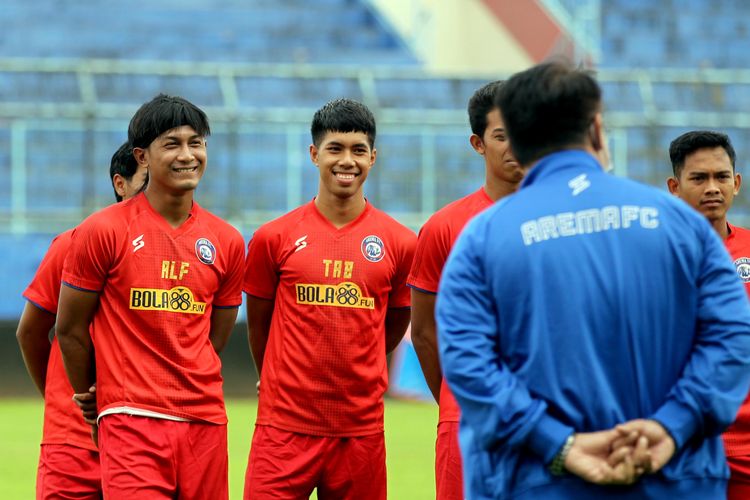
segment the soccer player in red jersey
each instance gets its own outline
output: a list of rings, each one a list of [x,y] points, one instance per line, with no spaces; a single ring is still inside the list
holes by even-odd
[[[516,191],[525,173],[524,169],[517,163],[511,152],[500,113],[494,102],[495,95],[503,82],[496,81],[479,88],[471,98],[468,105],[468,114],[472,132],[470,142],[475,151],[484,157],[485,181],[483,186],[475,192],[444,207],[433,215],[420,230],[417,248],[408,282],[411,288],[412,316],[411,330],[412,340],[428,385],[439,406],[439,419],[437,432],[435,473],[436,479],[436,498],[448,500],[464,498],[461,459],[458,441],[458,431],[460,410],[448,387],[443,380],[438,354],[434,310],[440,275],[449,253],[460,232],[469,219],[498,200]]]
[[[363,194],[363,185],[376,159],[374,117],[367,107],[355,101],[344,99],[329,102],[316,112],[312,121],[310,157],[319,170],[319,190],[314,200],[259,228],[250,240],[243,288],[246,294],[250,346],[260,377],[259,407],[246,476],[244,498],[306,499],[316,487],[318,498],[355,499],[382,499],[386,497],[386,476],[383,419],[383,396],[387,386],[386,354],[402,339],[410,317],[410,301],[406,282],[416,242],[416,235],[367,201]]]
[[[206,114],[184,98],[161,95],[142,106],[131,119],[128,134],[137,163],[148,167],[149,181],[144,193],[93,214],[74,230],[72,247],[64,265],[56,331],[67,373],[75,393],[85,393],[95,379],[98,410],[98,434],[104,497],[114,499],[163,498],[219,499],[228,497],[226,423],[219,352],[226,343],[240,306],[244,249],[243,237],[232,226],[200,207],[192,197],[207,165],[206,138],[210,132]]]
[[[70,248],[72,229],[55,237],[32,281],[24,292],[27,303],[20,319],[16,335],[30,376],[44,398],[45,406],[43,434],[37,477],[37,499],[60,498],[100,499],[102,494],[98,451],[90,436],[90,427],[86,424],[71,397],[74,392],[66,376],[56,336],[50,344],[49,333],[55,323],[64,258]],[[130,198],[143,188],[147,172],[146,168],[138,165],[132,154],[132,147],[126,142],[113,155],[110,166],[110,176],[117,201]]]
[[[729,224],[726,215],[741,187],[741,175],[735,171],[736,153],[727,134],[711,131],[699,130],[685,133],[671,141],[669,152],[674,176],[667,180],[668,190],[705,215],[716,231],[722,238],[736,267],[738,275],[750,296],[750,230]],[[734,422],[723,435],[724,444],[731,475],[726,496],[731,500],[750,499],[750,394],[741,407]]]

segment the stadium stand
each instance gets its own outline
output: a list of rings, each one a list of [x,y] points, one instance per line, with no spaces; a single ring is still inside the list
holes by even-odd
[[[377,115],[379,158],[366,194],[375,203],[415,229],[438,207],[475,189],[482,175],[467,139],[466,102],[473,91],[492,77],[463,76],[437,77],[427,74],[414,54],[368,0],[317,0],[313,9],[307,0],[226,0],[219,3],[194,0],[156,0],[133,7],[132,2],[84,0],[69,2],[9,0],[3,3],[4,28],[0,38],[0,174],[10,182],[0,182],[0,243],[11,255],[6,263],[12,283],[0,291],[0,318],[15,319],[23,306],[20,295],[53,234],[72,226],[95,209],[112,202],[111,188],[103,171],[113,151],[124,139],[128,119],[139,105],[160,91],[183,95],[208,111],[215,132],[209,141],[210,169],[197,197],[203,205],[236,224],[247,236],[257,225],[313,197],[318,177],[307,156],[309,121],[314,110],[332,97],[349,97],[367,102]],[[735,141],[741,166],[748,153],[750,118],[740,112],[750,104],[750,72],[746,71],[750,5],[735,0],[717,3],[668,0],[657,5],[645,0],[600,0],[602,58],[598,61],[617,172],[661,187],[669,171],[666,149],[671,138],[688,128],[705,127],[727,131]],[[748,215],[748,204],[741,197],[735,210],[740,223]],[[561,0],[557,3],[574,13],[578,0]],[[194,43],[184,44],[186,31],[195,35]]]

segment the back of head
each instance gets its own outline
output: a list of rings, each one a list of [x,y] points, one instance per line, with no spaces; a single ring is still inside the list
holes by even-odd
[[[482,138],[487,126],[487,114],[497,107],[496,101],[504,82],[499,80],[487,84],[481,87],[473,94],[468,103],[467,110],[472,133]]]
[[[127,180],[130,180],[136,172],[138,168],[138,164],[133,154],[133,146],[128,142],[124,142],[112,156],[110,166],[110,178],[114,187],[114,177],[118,174]],[[122,198],[115,189],[115,196],[118,202],[123,200]]]
[[[375,146],[376,128],[375,119],[368,107],[361,103],[350,99],[337,99],[327,103],[315,113],[311,125],[312,142],[318,147],[327,132],[361,132],[367,135],[371,148]]]
[[[159,94],[150,101],[142,105],[132,118],[128,128],[128,139],[134,148],[147,148],[151,142],[166,131],[182,126],[191,126],[199,136],[206,137],[210,135],[210,128],[206,114],[199,108],[182,97]]]
[[[730,159],[733,171],[735,168],[736,154],[730,139],[726,134],[718,132],[705,130],[697,130],[682,134],[671,142],[669,150],[670,159],[675,177],[679,177],[686,160],[686,157],[700,149],[721,147],[726,151]]]
[[[521,164],[527,166],[547,155],[557,151],[579,147],[585,144],[588,131],[596,115],[601,110],[601,90],[591,73],[564,62],[546,62],[512,76],[501,88],[496,102],[501,112],[514,155]]]

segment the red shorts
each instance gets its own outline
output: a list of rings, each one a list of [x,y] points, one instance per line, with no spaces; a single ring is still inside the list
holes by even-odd
[[[182,422],[123,414],[111,414],[101,418],[99,426],[99,443],[103,486],[105,497],[112,500],[127,499],[173,499],[178,491],[181,498],[214,500],[228,498],[228,463],[226,426],[193,422]]]
[[[735,456],[726,458],[730,469],[731,475],[728,485],[727,494],[727,500],[745,500],[750,499],[750,456]]]
[[[384,433],[358,437],[324,437],[304,435],[286,431],[265,425],[256,425],[251,447],[245,480],[244,499],[293,499],[308,498],[316,487],[318,499],[384,500],[387,495]]]
[[[97,452],[75,446],[62,444],[43,444],[41,448],[36,485],[37,500],[63,498],[69,498],[98,500],[102,498],[101,472],[100,471],[99,456]]]
[[[459,500],[464,499],[462,475],[462,464],[458,439],[459,422],[441,422],[438,426],[438,432],[436,442],[436,460],[435,465],[436,487],[436,500]]]

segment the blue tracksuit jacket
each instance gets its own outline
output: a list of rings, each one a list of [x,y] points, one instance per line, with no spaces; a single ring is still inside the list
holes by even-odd
[[[723,498],[729,475],[719,434],[731,423],[750,385],[750,309],[746,295],[722,242],[702,215],[668,193],[604,173],[594,157],[583,151],[564,151],[547,156],[531,169],[519,192],[488,208],[467,225],[452,251],[442,275],[437,302],[439,346],[444,374],[462,410],[460,437],[468,498],[665,498]],[[643,477],[635,486],[594,486],[572,476],[552,477],[547,467],[570,433],[604,430],[636,417],[659,420],[675,439],[678,452],[659,473]]]

